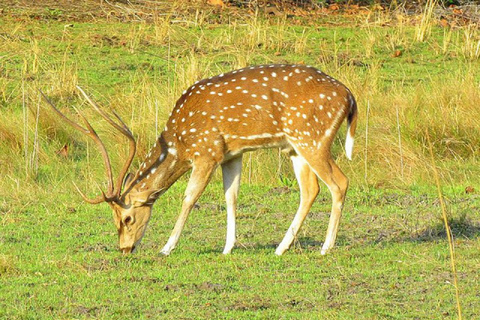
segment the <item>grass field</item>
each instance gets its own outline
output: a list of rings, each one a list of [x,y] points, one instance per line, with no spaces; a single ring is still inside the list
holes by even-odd
[[[197,10],[180,18],[166,13],[151,21],[106,18],[74,19],[60,10],[45,9],[34,15],[11,10],[0,17],[0,319],[147,319],[458,319],[448,246],[433,169],[437,167],[454,241],[460,303],[464,319],[476,319],[480,313],[480,116],[480,32],[475,25],[440,26],[435,19],[423,23],[420,16],[401,16],[380,11],[348,17],[337,15],[268,18],[254,12],[240,19],[223,12]],[[124,257],[117,251],[117,237],[108,205],[87,206],[75,192],[72,181],[93,196],[104,183],[102,160],[94,146],[51,114],[37,92],[40,88],[63,110],[75,118],[71,105],[79,107],[106,141],[115,165],[121,163],[127,149],[126,142],[101,121],[80,97],[74,87],[79,84],[103,105],[117,110],[137,137],[139,149],[134,168],[153,144],[181,92],[197,80],[239,67],[262,63],[303,63],[316,66],[346,84],[358,98],[359,118],[353,161],[347,161],[342,149],[345,129],[341,130],[333,148],[338,163],[351,181],[336,247],[328,256],[320,255],[329,216],[330,195],[324,186],[293,248],[280,258],[272,254],[288,228],[298,204],[299,193],[289,161],[275,150],[248,154],[244,159],[244,173],[239,202],[237,246],[231,256],[222,255],[226,225],[220,174],[216,175],[190,217],[177,249],[168,258],[160,255],[179,211],[186,182],[184,177],[156,202],[150,227],[136,255]],[[428,149],[427,134],[432,142],[433,159]],[[65,144],[69,148],[67,154],[59,152]]]

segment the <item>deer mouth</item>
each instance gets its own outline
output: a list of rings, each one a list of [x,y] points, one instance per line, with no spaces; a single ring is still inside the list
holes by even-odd
[[[132,247],[128,247],[122,248],[120,249],[124,256],[125,255],[126,255],[134,253],[136,248],[134,244]]]

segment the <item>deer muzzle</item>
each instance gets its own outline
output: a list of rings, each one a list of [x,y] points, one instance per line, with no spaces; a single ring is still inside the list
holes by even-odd
[[[123,254],[124,255],[125,255],[129,254],[134,253],[134,252],[136,248],[135,246],[130,246],[132,247],[128,247],[120,248],[120,249]]]

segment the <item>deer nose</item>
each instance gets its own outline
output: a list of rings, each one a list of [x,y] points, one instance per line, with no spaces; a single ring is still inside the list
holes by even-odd
[[[130,254],[134,252],[135,248],[135,246],[130,246],[132,247],[128,247],[120,248],[120,249],[124,256],[125,255]]]

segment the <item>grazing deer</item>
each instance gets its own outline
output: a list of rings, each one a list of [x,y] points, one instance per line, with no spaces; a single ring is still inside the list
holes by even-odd
[[[293,242],[319,191],[318,178],[326,184],[332,195],[332,209],[326,237],[321,253],[325,254],[334,245],[348,184],[347,178],[332,159],[330,147],[343,120],[347,117],[348,127],[345,147],[347,157],[351,159],[357,116],[357,108],[355,100],[349,89],[339,82],[313,67],[300,65],[262,65],[244,68],[199,81],[184,91],[174,108],[164,130],[135,174],[126,175],[135,154],[135,139],[128,128],[115,112],[115,121],[101,109],[79,88],[81,93],[97,112],[122,134],[128,138],[130,143],[130,154],[114,184],[109,157],[104,145],[87,120],[82,116],[86,129],[67,118],[43,95],[52,108],[68,123],[94,140],[102,153],[108,179],[108,191],[95,199],[89,199],[78,189],[85,201],[95,204],[106,202],[113,208],[115,224],[118,230],[120,250],[125,254],[133,252],[141,241],[150,218],[153,204],[183,174],[192,169],[191,176],[186,189],[180,214],[170,237],[161,252],[167,256],[177,245],[180,235],[189,214],[210,180],[215,169],[221,165],[227,208],[227,235],[223,254],[230,253],[235,243],[235,217],[242,165],[242,153],[263,148],[280,148],[290,156],[299,185],[301,197],[298,210],[284,238],[275,251],[277,255],[283,254]]]

